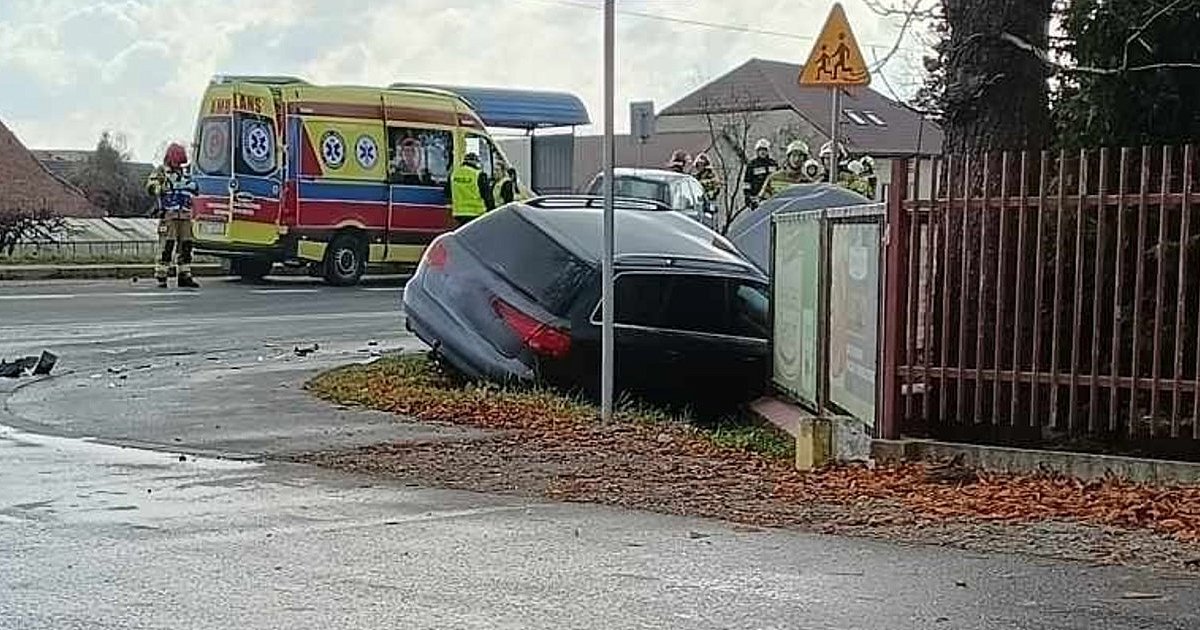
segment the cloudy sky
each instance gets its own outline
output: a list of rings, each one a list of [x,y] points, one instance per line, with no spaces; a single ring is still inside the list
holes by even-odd
[[[601,0],[0,0],[0,118],[32,148],[90,148],[104,129],[124,133],[136,158],[151,160],[167,140],[189,138],[198,102],[209,77],[219,73],[295,74],[314,82],[382,85],[398,81],[568,90],[585,99],[594,120],[601,121]],[[802,63],[831,3],[827,0],[618,0],[617,122],[625,128],[628,100],[652,99],[661,107],[753,56]],[[868,61],[885,54],[895,40],[900,24],[878,18],[859,0],[843,2]],[[921,51],[909,41],[883,70],[893,89],[906,96],[916,82]],[[888,94],[888,87],[878,80],[874,87]],[[689,22],[716,24],[734,28],[714,28]],[[671,21],[634,14],[666,15]],[[773,33],[746,33],[745,28]]]

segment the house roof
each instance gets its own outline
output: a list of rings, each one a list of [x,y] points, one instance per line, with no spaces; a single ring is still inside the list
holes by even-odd
[[[59,150],[31,149],[30,153],[53,175],[60,180],[69,180],[73,171],[85,163],[95,154],[95,150]],[[155,166],[149,163],[129,161],[124,164],[131,178],[138,182],[144,182],[154,170]]]
[[[18,210],[36,210],[44,208],[66,217],[103,217],[103,212],[90,203],[80,190],[55,177],[43,167],[4,124],[0,121],[0,213]]]
[[[684,97],[660,112],[659,116],[682,116],[716,112],[793,110],[828,138],[831,115],[831,99],[827,88],[799,86],[798,79],[802,65],[759,59],[752,59]],[[887,156],[940,153],[944,135],[940,128],[916,112],[869,88],[842,91],[841,135],[852,149]]]

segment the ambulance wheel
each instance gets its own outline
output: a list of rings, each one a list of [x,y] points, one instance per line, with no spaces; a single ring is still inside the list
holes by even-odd
[[[365,271],[366,265],[366,246],[362,239],[348,233],[344,233],[335,237],[326,250],[324,261],[324,279],[330,284],[336,286],[350,286],[357,283]]]
[[[229,261],[229,266],[230,274],[239,277],[242,281],[256,282],[261,280],[271,273],[274,264],[271,260],[259,258],[234,258]]]

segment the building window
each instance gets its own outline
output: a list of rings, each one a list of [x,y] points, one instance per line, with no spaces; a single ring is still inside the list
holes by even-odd
[[[863,111],[862,114],[864,116],[874,124],[881,127],[886,127],[887,123],[878,115],[872,111]]]

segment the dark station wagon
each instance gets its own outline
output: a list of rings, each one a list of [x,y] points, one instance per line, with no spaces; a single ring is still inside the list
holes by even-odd
[[[503,207],[433,241],[407,287],[403,298],[408,328],[433,348],[435,354],[470,377],[504,381],[545,381],[594,393],[599,385],[602,203],[598,197],[544,197]],[[758,392],[766,381],[768,365],[768,279],[723,237],[677,212],[661,212],[655,203],[620,198],[615,216],[615,260],[616,382],[621,391],[703,405],[738,402]]]

